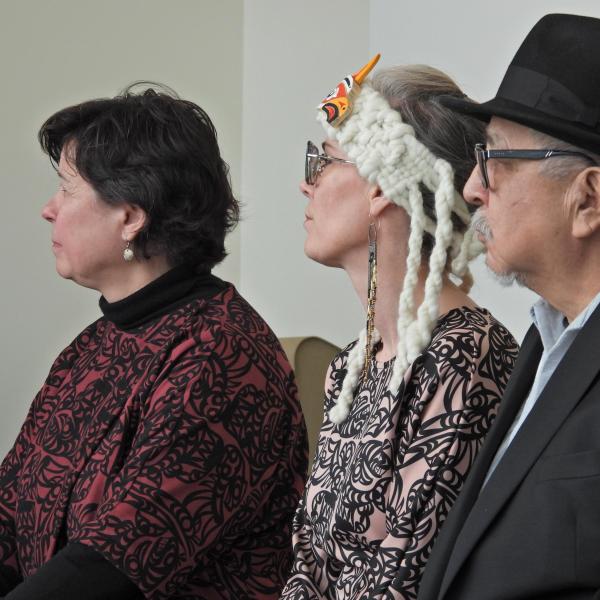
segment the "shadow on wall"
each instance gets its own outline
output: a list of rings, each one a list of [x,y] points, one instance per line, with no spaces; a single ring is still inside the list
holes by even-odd
[[[313,336],[309,337],[289,337],[280,339],[283,348],[295,372],[299,392],[299,396],[309,436],[309,472],[312,467],[317,445],[318,435],[323,419],[324,395],[324,382],[328,367],[334,356],[340,352],[340,348],[319,337]]]

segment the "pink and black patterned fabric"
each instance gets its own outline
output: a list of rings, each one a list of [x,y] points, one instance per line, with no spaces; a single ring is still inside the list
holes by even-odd
[[[191,281],[177,273],[135,296],[110,306],[104,301],[105,315],[82,332],[57,358],[45,383],[35,399],[16,443],[0,467],[0,566],[12,568],[21,579],[30,576],[69,542],[79,543],[94,549],[135,583],[147,599],[277,598],[291,566],[291,521],[303,488],[306,466],[306,434],[292,371],[271,329],[233,287],[209,276]]]
[[[499,407],[500,400],[518,352],[518,346],[509,332],[484,309],[461,308],[450,311],[438,320],[429,345],[410,367],[396,397],[392,397],[388,389],[394,359],[382,364],[372,360],[369,381],[360,385],[348,418],[337,427],[326,416],[341,390],[350,345],[332,361],[326,382],[325,417],[312,470],[294,525],[294,568],[282,596],[284,600],[359,599],[416,599],[421,575],[438,532],[460,489]]]

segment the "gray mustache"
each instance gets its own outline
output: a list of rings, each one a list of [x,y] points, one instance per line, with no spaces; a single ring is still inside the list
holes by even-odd
[[[471,221],[471,228],[478,233],[485,239],[492,239],[493,235],[490,227],[482,211],[479,207],[472,216]]]

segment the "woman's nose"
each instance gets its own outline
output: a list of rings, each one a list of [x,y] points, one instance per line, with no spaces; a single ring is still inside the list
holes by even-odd
[[[43,219],[47,220],[48,222],[52,222],[55,220],[56,212],[55,200],[55,196],[52,196],[46,203],[42,209],[41,215]]]
[[[311,198],[312,192],[314,186],[309,184],[303,179],[300,183],[299,188],[302,194],[308,198]]]

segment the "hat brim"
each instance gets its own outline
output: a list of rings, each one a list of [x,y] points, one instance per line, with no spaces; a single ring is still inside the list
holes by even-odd
[[[536,109],[502,98],[495,98],[487,102],[480,104],[468,99],[451,96],[442,96],[439,100],[442,105],[454,111],[475,117],[488,123],[493,116],[510,120],[547,134],[592,152],[600,154],[600,132],[596,133],[583,126],[548,114]]]

